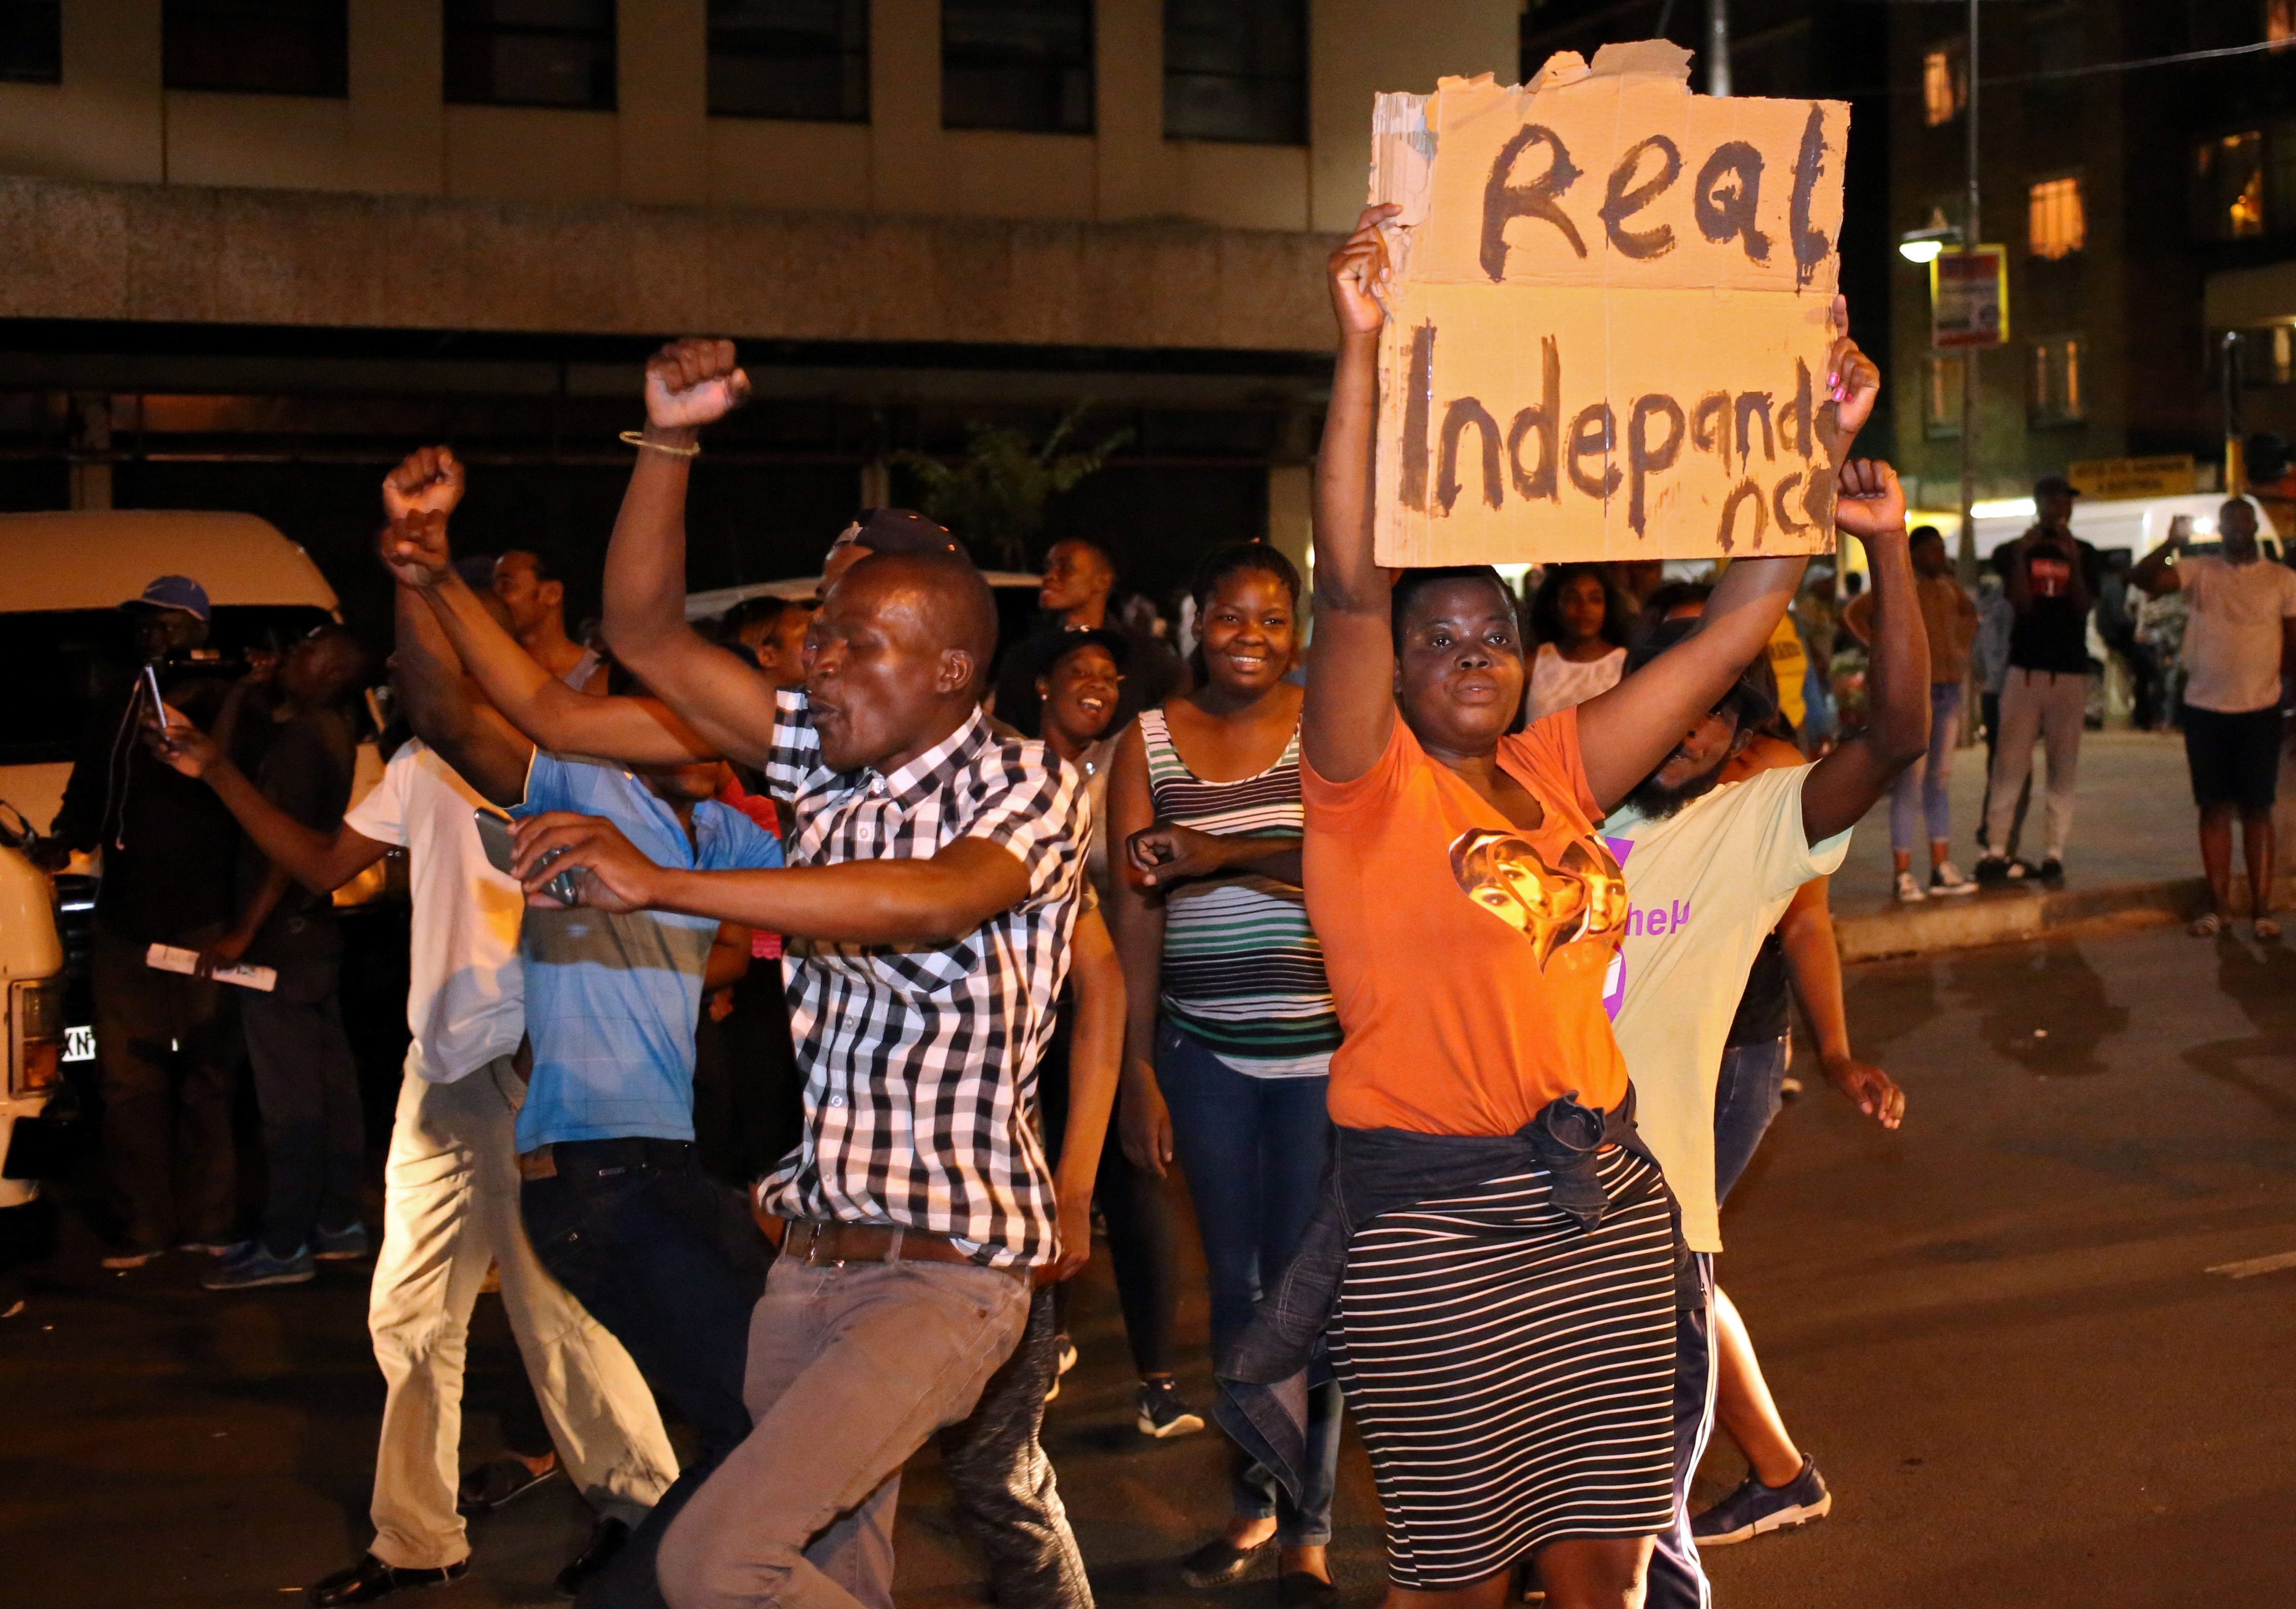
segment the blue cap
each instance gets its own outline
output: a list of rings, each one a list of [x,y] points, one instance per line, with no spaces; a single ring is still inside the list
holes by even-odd
[[[204,623],[210,620],[210,607],[208,595],[199,582],[180,575],[165,575],[155,579],[147,585],[140,597],[123,603],[122,608],[143,606],[179,610],[192,614]]]

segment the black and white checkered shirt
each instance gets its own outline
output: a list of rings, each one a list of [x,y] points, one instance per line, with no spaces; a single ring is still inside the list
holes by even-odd
[[[866,859],[927,858],[958,838],[980,838],[1013,852],[1029,874],[1027,899],[945,946],[855,945],[790,938],[786,948],[791,1030],[805,1086],[806,1130],[800,1148],[757,1186],[760,1203],[782,1217],[890,1223],[949,1235],[996,1265],[1048,1263],[1054,1255],[1057,1220],[1052,1174],[1031,1119],[1036,1064],[1050,1035],[1077,914],[1088,828],[1081,785],[1037,741],[998,740],[979,711],[946,741],[888,776],[867,769],[839,774],[824,767],[805,694],[783,690],[767,780],[796,813],[790,866],[817,866]]]

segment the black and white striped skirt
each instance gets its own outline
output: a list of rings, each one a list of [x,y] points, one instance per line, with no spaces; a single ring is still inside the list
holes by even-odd
[[[1590,1235],[1548,1202],[1548,1174],[1535,1170],[1490,1181],[1465,1194],[1374,1218],[1354,1235],[1329,1340],[1349,1408],[1368,1449],[1387,1523],[1391,1584],[1414,1590],[1453,1589],[1489,1577],[1530,1549],[1562,1538],[1629,1538],[1661,1532],[1671,1522],[1675,1301],[1670,1203],[1657,1168],[1618,1148],[1598,1162],[1612,1207]]]

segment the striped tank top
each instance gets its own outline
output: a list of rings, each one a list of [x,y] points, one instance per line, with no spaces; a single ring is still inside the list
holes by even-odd
[[[1250,872],[1185,881],[1167,893],[1160,1005],[1168,1022],[1196,1038],[1238,1072],[1258,1077],[1323,1076],[1341,1037],[1319,944],[1308,921],[1301,888]],[[1154,817],[1218,836],[1300,837],[1304,832],[1297,728],[1276,764],[1255,776],[1234,783],[1206,783],[1187,768],[1172,743],[1164,712],[1159,708],[1140,715]]]

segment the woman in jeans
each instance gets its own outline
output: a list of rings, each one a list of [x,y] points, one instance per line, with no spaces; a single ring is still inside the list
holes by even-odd
[[[1317,943],[1306,915],[1300,882],[1300,686],[1284,679],[1295,659],[1299,575],[1276,549],[1252,542],[1218,548],[1199,566],[1192,589],[1201,631],[1194,691],[1143,716],[1121,738],[1111,781],[1111,838],[1127,846],[1113,901],[1129,997],[1123,1111],[1127,1149],[1136,1165],[1160,1173],[1176,1154],[1190,1186],[1208,1268],[1215,1356],[1243,1326],[1291,1253],[1315,1206],[1332,1142],[1324,1074],[1340,1034]],[[1312,1405],[1307,1476],[1296,1505],[1267,1471],[1238,1457],[1230,1526],[1184,1562],[1183,1577],[1200,1588],[1237,1580],[1271,1541],[1280,1546],[1279,1592],[1285,1605],[1327,1603],[1334,1597],[1325,1561],[1341,1412],[1337,1385],[1325,1385]]]

